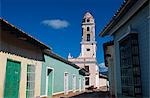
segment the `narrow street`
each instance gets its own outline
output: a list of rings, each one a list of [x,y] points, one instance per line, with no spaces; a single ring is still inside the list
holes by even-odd
[[[82,94],[76,96],[70,97],[73,98],[113,98],[115,97],[110,97],[109,94],[109,92],[105,91],[95,91],[91,92],[86,92]]]

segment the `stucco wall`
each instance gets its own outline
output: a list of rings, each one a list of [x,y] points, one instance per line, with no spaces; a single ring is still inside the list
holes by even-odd
[[[99,78],[100,83],[99,86],[102,87],[107,86],[107,79],[101,78]]]
[[[3,98],[4,85],[6,69],[7,59],[9,59],[20,62],[21,64],[21,72],[20,79],[19,96],[21,98],[26,98],[26,91],[27,73],[27,65],[35,65],[35,97],[40,95],[40,91],[41,75],[41,70],[42,64],[41,60],[43,60],[43,58],[42,54],[41,49],[37,47],[37,46],[27,42],[27,41],[19,39],[19,37],[15,34],[10,31],[2,31],[0,32],[1,37],[0,42],[0,79],[0,98]]]
[[[90,78],[90,82],[89,80],[90,84],[87,86],[86,87],[92,86],[95,85],[93,86],[99,88],[99,82],[98,84],[99,80],[98,78],[99,76],[99,69],[96,62],[96,58],[89,58],[91,57],[87,58],[84,58],[80,57],[82,58],[79,57],[77,58],[69,58],[68,60],[74,63],[80,67],[83,68],[87,65],[88,67],[89,65],[89,71],[90,75],[88,77]]]
[[[27,74],[27,65],[35,65],[36,70],[35,71],[35,97],[40,95],[40,85],[41,81],[40,76],[41,78],[41,72],[42,62],[29,59],[18,56],[12,54],[1,52],[0,53],[0,79],[1,77],[0,82],[0,98],[3,98],[4,85],[5,77],[6,69],[7,59],[11,59],[12,60],[21,62],[21,73],[20,78],[21,76],[20,81],[19,94],[19,98],[26,98],[26,90]]]
[[[141,73],[142,87],[142,91],[143,95],[145,98],[150,97],[150,89],[149,91],[150,84],[149,86],[150,80],[150,74],[149,69],[150,65],[149,58],[150,60],[150,55],[147,54],[150,52],[150,46],[149,48],[150,42],[150,38],[149,33],[150,35],[149,26],[149,22],[150,18],[149,13],[149,8],[150,7],[146,6],[131,19],[123,26],[116,32],[115,33],[114,37],[115,51],[115,59],[116,57],[115,64],[115,71],[114,69],[115,75],[115,80],[118,80],[116,81],[117,93],[118,95],[121,94],[121,85],[120,68],[120,61],[119,56],[120,58],[119,51],[119,45],[118,40],[128,32],[128,26],[132,25],[131,26],[133,30],[137,31],[138,35],[139,45],[140,63],[141,69]]]
[[[76,88],[78,91],[79,87],[79,79],[80,77],[83,84],[83,79],[84,77],[80,75],[79,76],[79,72],[78,69],[75,68],[67,64],[60,61],[49,56],[45,55],[44,58],[45,56],[45,62],[43,63],[42,70],[41,88],[41,95],[45,95],[46,87],[45,80],[46,82],[46,67],[48,66],[54,69],[54,74],[52,87],[53,91],[53,95],[61,93],[64,93],[64,72],[68,72],[69,76],[69,91],[71,91],[73,89],[72,84],[73,86],[72,78],[74,73],[76,76]],[[82,86],[84,85],[82,84],[81,84]]]
[[[84,45],[83,43],[81,46],[81,57],[86,58],[90,57],[88,58],[92,57],[90,58],[96,58],[96,42],[94,43],[90,42],[92,43],[88,43],[88,41],[86,44],[86,41]],[[87,51],[87,49],[90,49],[90,51]]]

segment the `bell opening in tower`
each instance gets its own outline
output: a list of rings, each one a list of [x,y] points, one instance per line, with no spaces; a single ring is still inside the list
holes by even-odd
[[[90,34],[87,34],[87,41],[90,41]]]

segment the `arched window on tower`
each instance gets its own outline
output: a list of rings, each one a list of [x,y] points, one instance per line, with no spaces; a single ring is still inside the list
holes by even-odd
[[[87,27],[87,31],[90,31],[90,27]]]
[[[87,34],[87,41],[90,41],[90,34]]]
[[[87,19],[87,22],[90,22],[90,19]]]

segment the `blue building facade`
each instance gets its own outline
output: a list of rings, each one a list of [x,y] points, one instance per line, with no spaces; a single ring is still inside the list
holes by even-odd
[[[114,65],[115,91],[115,95],[118,97],[122,98],[122,96],[136,97],[139,95],[144,98],[149,98],[150,96],[150,89],[149,91],[150,84],[149,86],[150,80],[150,71],[149,73],[150,65],[150,60],[149,62],[150,56],[150,32],[149,27],[150,20],[149,9],[150,3],[149,5],[149,0],[135,0],[137,1],[131,0],[126,0],[126,1],[113,18],[113,19],[100,34],[102,36],[110,35],[113,36],[114,40],[114,47],[115,53],[114,60],[115,58]],[[131,66],[127,68],[126,72],[123,72],[122,63],[125,60],[122,60],[122,46],[123,44],[125,48],[128,45],[130,45],[128,50],[132,49],[130,50],[132,51],[127,51],[125,56],[129,56],[133,54],[137,51],[137,58],[134,59],[133,55],[132,58],[128,59],[129,61],[125,62],[125,66],[131,65]],[[135,46],[131,44],[134,38],[136,39],[137,47],[137,49],[133,49],[131,48]],[[127,76],[132,76],[132,73],[134,77],[129,77],[127,81],[125,80],[127,79],[123,78],[123,74],[127,74],[125,73],[131,73]],[[124,87],[124,81],[127,85],[125,86],[130,86],[130,84],[133,84],[135,88],[134,88],[132,92],[132,87],[127,87],[125,91]],[[138,65],[138,69],[134,71],[134,64]],[[137,89],[136,87],[136,83],[140,85],[137,86],[142,86]],[[131,72],[130,71],[130,67],[132,67]],[[132,37],[128,39],[127,37]],[[134,37],[138,36],[137,37],[137,38]],[[135,72],[136,75],[134,75]],[[133,92],[133,94],[130,93]],[[136,93],[137,92],[138,92],[140,93]]]

